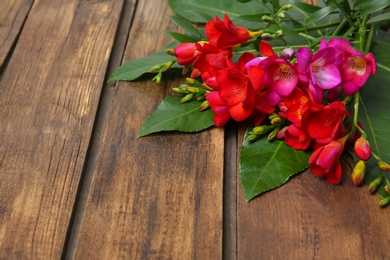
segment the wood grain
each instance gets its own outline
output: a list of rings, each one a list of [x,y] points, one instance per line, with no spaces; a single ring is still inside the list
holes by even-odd
[[[222,249],[222,184],[223,162],[223,130],[215,129],[198,134],[178,134],[156,135],[138,139],[136,137],[143,121],[179,81],[164,81],[161,85],[148,81],[137,83],[120,83],[117,87],[116,94],[110,109],[111,118],[107,121],[96,171],[94,175],[77,244],[75,258],[150,259],[186,259],[190,258],[209,259],[221,259]],[[124,60],[147,56],[159,50],[170,41],[162,32],[164,30],[176,30],[165,16],[171,12],[165,0],[154,1],[152,6],[149,1],[144,0],[138,2],[137,10],[131,30]]]
[[[11,259],[57,259],[61,257],[79,183],[85,160],[100,94],[123,2],[115,1],[41,0],[34,3],[7,68],[0,83],[0,176],[1,180],[0,213],[0,258]]]
[[[12,47],[15,43],[18,36],[32,4],[33,0],[1,0],[0,17],[0,72],[5,64],[7,56],[9,56],[12,49]]]
[[[387,223],[390,217],[390,210],[378,207],[379,196],[368,194],[367,186],[358,189],[353,185],[350,176],[352,162],[345,157],[342,160],[344,176],[340,185],[333,185],[307,171],[300,174],[281,187],[264,194],[248,203],[245,202],[242,190],[239,186],[238,197],[237,222],[238,259],[257,259],[260,255],[262,259],[389,259],[390,229],[387,228]]]

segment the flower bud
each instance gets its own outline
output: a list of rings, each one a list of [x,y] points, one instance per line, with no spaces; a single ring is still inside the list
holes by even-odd
[[[174,49],[166,49],[166,53],[170,55],[174,56]]]
[[[262,40],[267,41],[272,41],[275,37],[272,35],[268,33],[263,33],[261,36]]]
[[[278,132],[280,131],[280,127],[275,127],[277,128],[273,128],[275,129],[268,135],[267,140],[270,141],[274,141],[277,137]]]
[[[294,58],[295,52],[293,48],[289,47],[290,48],[287,48],[282,51],[281,58],[285,60],[289,60],[293,58]]]
[[[390,193],[390,183],[388,183],[384,186],[384,190],[388,193]]]
[[[388,205],[389,205],[390,201],[390,196],[388,197],[386,197],[382,199],[379,203],[380,208],[381,207],[384,207]]]
[[[368,161],[371,156],[371,148],[368,141],[365,139],[361,137],[355,141],[354,150],[355,155],[361,160]]]
[[[199,111],[203,111],[209,108],[210,106],[208,101],[206,99],[204,102],[203,101],[199,107]]]
[[[151,68],[150,71],[152,73],[156,72],[162,69],[164,65],[159,64],[161,65],[156,65]]]
[[[382,181],[382,175],[380,175],[380,176],[375,179],[375,180],[370,183],[369,188],[368,188],[370,193],[371,193],[375,192],[377,188],[378,188]]]
[[[201,101],[205,100],[205,95],[200,95],[199,96],[198,95],[196,99],[197,101]]]
[[[284,17],[285,19],[285,16],[283,12],[281,12],[277,13],[277,15],[278,17],[283,19]]]
[[[283,33],[282,30],[277,30],[274,35],[275,35],[275,37],[279,38],[283,37]]]
[[[359,186],[362,184],[365,174],[366,170],[366,166],[364,161],[360,160],[355,166],[352,173],[352,180],[355,186]]]
[[[276,23],[275,19],[272,18],[266,15],[263,15],[262,17],[262,21],[266,23]]]
[[[156,83],[160,83],[162,76],[162,70],[160,70],[152,80],[152,81],[156,81]]]
[[[181,99],[181,103],[185,103],[192,100],[193,99],[195,95],[194,93],[189,93],[191,94],[188,94]]]
[[[172,66],[176,61],[174,60],[172,60],[164,64],[163,69],[166,70],[170,69]]]
[[[390,172],[390,165],[387,163],[383,161],[379,161],[378,164],[378,168],[379,166],[380,170],[388,172],[389,170]]]
[[[261,135],[266,133],[270,131],[272,129],[271,126],[265,125],[261,125],[263,126],[258,126],[254,128],[253,129],[253,133],[257,135]]]
[[[281,10],[288,10],[292,8],[293,7],[292,4],[285,4],[287,5],[283,5],[280,9]]]
[[[251,134],[247,136],[246,141],[249,142],[253,142],[259,139],[260,137],[260,136],[255,134]]]
[[[286,126],[280,130],[277,135],[277,139],[284,139],[285,137],[285,132],[287,131],[288,127],[289,126]]]
[[[281,125],[283,121],[280,116],[278,116],[271,119],[271,124],[275,126],[279,126]]]

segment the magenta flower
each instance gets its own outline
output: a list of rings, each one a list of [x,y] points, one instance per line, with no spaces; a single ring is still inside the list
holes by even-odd
[[[299,78],[302,83],[309,85],[309,90],[315,101],[319,104],[322,100],[324,90],[328,90],[338,86],[341,82],[341,76],[338,67],[340,63],[339,59],[336,57],[338,56],[335,49],[331,47],[320,49],[317,53],[313,54],[308,48],[300,48],[296,54],[297,58],[297,69],[299,73]]]
[[[346,95],[352,95],[360,89],[366,82],[371,74],[375,74],[376,70],[376,61],[372,53],[369,53],[365,56],[360,52],[354,49],[348,41],[344,39],[340,38],[329,40],[328,47],[333,47],[337,52],[341,54],[342,58],[342,62],[340,67],[340,71],[342,80],[342,84],[341,84],[343,91]],[[322,42],[320,47],[324,47],[324,42]]]

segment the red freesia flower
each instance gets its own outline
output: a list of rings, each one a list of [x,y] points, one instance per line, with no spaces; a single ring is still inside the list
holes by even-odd
[[[192,43],[187,42],[179,44],[177,47],[174,48],[174,54],[178,61],[178,64],[183,65],[188,65],[192,64],[197,57],[200,53],[196,48],[195,43]]]
[[[343,129],[342,120],[344,116],[350,116],[346,109],[345,105],[339,101],[334,102],[327,105],[316,104],[307,109],[303,116],[302,125],[307,131],[309,135],[319,143],[324,144],[328,143],[333,140],[340,134]]]
[[[224,21],[222,21],[215,15],[214,19],[208,22],[205,27],[205,32],[206,36],[211,44],[221,49],[230,48],[237,44],[241,44],[246,42],[251,36],[250,32],[246,28],[234,25],[225,13],[224,16]]]
[[[339,183],[341,179],[342,175],[342,168],[340,164],[339,159],[344,149],[344,140],[334,140],[327,144],[321,147],[314,151],[314,153],[310,156],[309,160],[310,166],[310,170],[313,174],[320,175],[324,175],[328,182],[335,184]]]
[[[247,120],[254,112],[256,96],[258,94],[263,90],[263,78],[264,72],[260,66],[252,66],[247,69],[247,74],[243,72],[245,64],[245,61],[239,61],[241,69],[237,67],[228,67],[221,70],[217,71],[215,78],[219,86],[210,93],[206,95],[206,98],[209,102],[211,108],[215,113],[218,112],[218,116],[214,117],[214,121],[217,126],[223,125],[228,121],[230,117],[237,121]],[[243,55],[240,59],[244,60],[252,58],[247,55]]]
[[[302,128],[298,127],[293,124],[291,124],[284,133],[285,137],[285,140],[286,144],[292,147],[297,150],[305,150],[309,148],[312,142],[312,139],[306,131]]]

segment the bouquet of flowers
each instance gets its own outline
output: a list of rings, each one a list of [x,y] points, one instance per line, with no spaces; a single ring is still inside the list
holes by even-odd
[[[114,72],[109,80],[134,80],[145,73],[155,73],[153,80],[159,83],[165,71],[179,68],[187,77],[182,85],[173,87],[174,94],[163,101],[153,114],[146,119],[140,131],[139,136],[165,131],[197,132],[213,126],[223,127],[231,120],[238,122],[248,121],[253,124],[247,131],[240,155],[240,178],[247,201],[267,191],[278,187],[287,182],[291,176],[308,168],[313,174],[324,177],[330,184],[339,184],[343,173],[339,158],[344,153],[352,154],[356,162],[350,178],[357,187],[367,183],[370,193],[377,193],[382,197],[378,205],[383,206],[390,204],[390,192],[389,171],[390,149],[388,105],[390,101],[389,87],[390,82],[386,75],[390,70],[390,57],[384,49],[390,46],[386,22],[390,19],[390,13],[385,9],[390,3],[385,1],[331,0],[313,5],[293,0],[288,2],[260,0],[234,1],[224,4],[201,0],[170,0],[169,4],[179,16],[169,16],[171,20],[186,32],[166,32],[176,40],[164,50],[149,57],[127,62]]]

